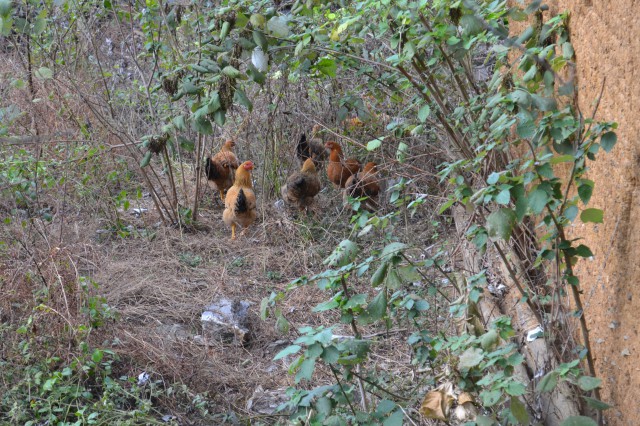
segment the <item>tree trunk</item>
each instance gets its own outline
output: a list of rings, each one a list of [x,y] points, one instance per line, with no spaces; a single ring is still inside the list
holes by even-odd
[[[507,267],[493,250],[489,249],[488,256],[496,259],[493,272],[500,277],[500,281],[508,288],[502,296],[494,296],[485,288],[483,295],[477,305],[485,327],[502,314],[511,318],[519,344],[519,352],[525,357],[525,363],[515,367],[514,376],[528,387],[529,392],[525,402],[532,416],[540,419],[544,425],[559,426],[564,419],[570,416],[579,415],[579,404],[576,396],[566,382],[560,381],[552,393],[538,393],[534,392],[537,381],[558,365],[558,360],[545,339],[541,336],[530,342],[527,341],[527,333],[539,325],[535,315],[527,304],[519,301],[522,297]],[[464,234],[469,223],[472,219],[462,206],[453,207],[456,228],[462,243],[463,265],[469,275],[478,274],[483,268],[482,257],[473,244],[467,240]],[[507,254],[520,282],[526,282],[527,278],[522,272],[521,262],[515,251],[508,249]]]

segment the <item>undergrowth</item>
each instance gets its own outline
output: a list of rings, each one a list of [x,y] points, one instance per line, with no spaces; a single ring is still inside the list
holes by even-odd
[[[587,175],[589,161],[614,148],[616,123],[595,121],[596,109],[586,115],[576,107],[574,54],[565,14],[548,17],[541,2],[468,1],[253,2],[242,0],[190,5],[147,1],[144,8],[107,2],[0,1],[2,47],[12,59],[3,65],[2,102],[0,185],[4,223],[0,240],[6,259],[1,284],[10,296],[2,302],[2,421],[30,424],[149,424],[172,422],[290,422],[294,424],[428,424],[438,421],[485,425],[556,421],[590,426],[589,416],[608,407],[600,398],[575,263],[593,252],[565,234],[572,222],[601,223],[605,212],[587,207],[596,185]],[[367,212],[364,199],[348,199],[326,186],[311,217],[291,216],[271,206],[289,172],[299,168],[293,156],[295,139],[319,123],[321,140],[339,139],[348,155],[378,162],[386,182],[379,211]],[[218,200],[201,182],[202,161],[226,138],[238,139],[238,155],[260,165],[254,175],[261,219],[243,242],[230,244],[218,216]],[[246,348],[197,343],[201,305],[217,297],[248,298],[262,318]],[[275,410],[259,415],[242,405],[257,393],[258,383],[269,384],[288,397]],[[523,353],[520,341],[544,338],[545,366]],[[523,312],[533,326],[525,330],[514,319]],[[513,22],[531,22],[522,33],[512,35]],[[166,332],[179,329],[183,338]]]

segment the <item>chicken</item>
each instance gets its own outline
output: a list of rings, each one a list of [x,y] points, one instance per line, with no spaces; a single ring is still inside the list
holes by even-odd
[[[331,150],[329,158],[329,164],[327,168],[327,175],[330,181],[340,188],[344,188],[346,182],[349,177],[354,174],[357,173],[361,166],[360,162],[356,159],[351,159],[343,160],[342,150],[339,144],[334,141],[328,141],[325,146]]]
[[[308,209],[312,204],[315,197],[321,189],[321,184],[312,158],[307,158],[304,163],[301,170],[292,174],[287,180],[281,191],[284,202],[292,206],[296,206],[301,210]]]
[[[243,228],[243,234],[249,226],[255,221],[257,215],[256,208],[256,197],[252,187],[251,172],[254,166],[251,161],[246,161],[237,168],[233,185],[228,189],[225,199],[225,208],[223,212],[223,220],[226,225],[231,226],[232,234],[231,239],[235,240],[236,237],[235,232],[238,225]]]
[[[209,184],[214,191],[219,191],[221,199],[224,200],[225,192],[233,185],[234,179],[234,171],[238,168],[239,164],[238,160],[233,150],[235,143],[233,140],[227,140],[218,153],[211,157],[207,157],[205,164],[205,170]]]
[[[317,169],[326,161],[328,155],[322,141],[319,137],[315,137],[315,135],[319,130],[319,125],[314,125],[312,132],[312,138],[308,141],[305,132],[301,136],[296,147],[296,155],[302,164],[309,158],[312,158]]]
[[[348,178],[345,184],[344,199],[346,204],[348,197],[357,198],[368,197],[368,199],[364,200],[361,205],[369,211],[376,210],[379,206],[377,201],[380,190],[379,177],[377,167],[374,162],[369,162],[364,166],[363,170],[356,173]]]

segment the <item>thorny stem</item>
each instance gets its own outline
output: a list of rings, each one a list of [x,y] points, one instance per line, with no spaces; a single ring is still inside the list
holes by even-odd
[[[196,176],[194,200],[194,204],[192,212],[193,222],[197,221],[198,215],[199,197],[202,172],[201,168],[202,164],[201,160],[202,154],[203,136],[199,131],[196,152]],[[195,8],[196,16],[196,23],[198,38],[198,62],[200,62],[202,53],[202,33],[200,27],[200,11],[198,7]],[[200,96],[198,96],[198,101],[200,101]]]
[[[561,207],[559,211],[564,212],[566,205],[568,201],[568,195],[573,182],[575,173],[577,166],[577,161],[574,161],[571,172],[566,189],[565,188],[564,200]],[[598,97],[591,118],[592,121],[594,119],[600,104],[603,94],[605,86],[606,76],[603,80],[599,96]],[[584,140],[584,137],[590,132],[593,122],[590,122],[589,126],[585,132],[581,136],[577,143],[577,146],[580,146]],[[580,128],[583,124],[581,119],[581,121]]]
[[[438,42],[437,46],[439,50],[446,62],[460,89],[462,95],[469,104],[469,98],[467,93],[462,82],[456,72],[450,58],[440,44]],[[469,83],[473,88],[477,95],[481,93],[478,87],[476,87],[474,80],[467,72],[467,69],[463,66],[464,71]],[[426,18],[423,13],[419,13],[419,17],[421,21],[425,26],[429,32],[433,31],[431,26]]]
[[[354,416],[356,415],[356,412],[342,384],[333,365],[329,364],[329,366],[333,374],[333,375],[339,386]]]
[[[578,284],[575,285],[568,283],[571,288],[577,313],[579,313],[579,319],[582,337],[583,337],[584,345],[587,351],[586,356],[590,374],[594,377],[596,377],[595,365],[592,352],[589,335],[589,331],[587,325],[583,307],[580,295],[581,291],[578,286]],[[561,242],[567,242],[563,226],[558,223],[550,208],[548,207],[549,213],[557,229]],[[571,257],[567,251],[563,251],[563,255],[566,267],[566,276],[569,277],[574,276],[573,267],[571,263]],[[593,391],[595,398],[599,400],[600,396],[599,389],[595,388]]]
[[[400,400],[408,401],[410,399],[405,397],[404,397],[393,392],[387,389],[376,383],[371,381],[357,373],[352,371],[351,374],[371,385],[380,390]]]
[[[174,204],[174,208],[177,212],[178,206],[178,198],[175,184],[173,172],[166,144],[165,144],[163,148],[163,150],[169,173],[169,178],[172,183],[173,183],[171,186]]]
[[[352,329],[354,333],[355,338],[360,340],[362,336],[359,330],[355,321],[355,315],[354,317],[353,312],[350,307],[348,311],[350,313],[352,317],[351,324]],[[350,298],[350,293],[346,284],[346,280],[345,280],[344,276],[341,276],[341,284],[346,298]]]
[[[462,152],[467,159],[472,158],[470,153],[465,150],[462,141],[459,140],[457,134],[451,127],[441,111],[438,111],[436,114],[439,121],[443,126],[447,134],[455,147]],[[402,73],[417,90],[420,95],[428,102],[431,100],[428,95],[424,93],[423,89],[413,78],[404,67],[398,66],[398,70]]]
[[[362,399],[361,401],[364,411],[368,413],[368,403],[364,386],[362,379],[358,375],[358,384]],[[351,308],[347,311],[351,314],[351,325],[354,335],[356,339],[361,339],[362,336],[359,330],[355,321],[355,317]],[[346,298],[350,298],[350,293],[343,274],[341,277],[341,284]],[[358,364],[356,369],[359,373],[360,364]]]
[[[453,283],[450,276],[434,261],[434,266],[438,269],[440,273],[444,275],[449,282]],[[437,292],[449,303],[451,303],[451,301],[447,295],[436,285],[435,287]],[[416,267],[416,271],[427,281],[431,281],[420,269]],[[415,267],[416,265],[402,252],[402,256],[407,262]]]
[[[194,203],[192,216],[194,221],[197,221],[198,213],[200,186],[201,177],[202,173],[201,167],[202,147],[202,141],[203,137],[201,133],[198,133],[198,137],[196,151],[196,181],[194,199]]]
[[[494,245],[511,278],[521,294],[526,298],[526,302],[532,312],[535,316],[538,322],[541,326],[544,325],[543,320],[538,307],[534,306],[529,293],[525,291],[524,286],[520,282],[515,271],[513,269],[511,265],[504,252],[500,246],[497,241],[494,241]]]
[[[571,288],[572,294],[576,308],[576,310],[579,315],[579,322],[584,346],[587,351],[586,355],[589,372],[593,377],[596,377],[595,365],[592,352],[590,341],[588,328],[580,295],[580,290],[577,285],[567,283]],[[564,226],[558,221],[556,216],[550,206],[546,205],[548,213],[558,233],[561,243],[565,242],[572,243],[566,237],[564,230]],[[566,250],[562,250],[565,263],[565,277],[575,276],[571,262],[572,258]],[[537,157],[534,148],[528,140],[527,142],[534,162],[537,162]],[[594,388],[593,394],[596,399],[600,399],[600,393],[598,388]],[[536,171],[537,176],[540,181],[544,181],[543,177]],[[602,423],[601,413],[598,414],[599,423]]]

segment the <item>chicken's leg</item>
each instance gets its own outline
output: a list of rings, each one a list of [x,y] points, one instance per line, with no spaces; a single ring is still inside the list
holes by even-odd
[[[236,227],[236,223],[232,223],[231,226],[232,231],[232,235],[231,240],[235,240],[236,239],[235,232]]]
[[[224,192],[223,190],[219,190],[221,199],[224,204],[225,198]]]

